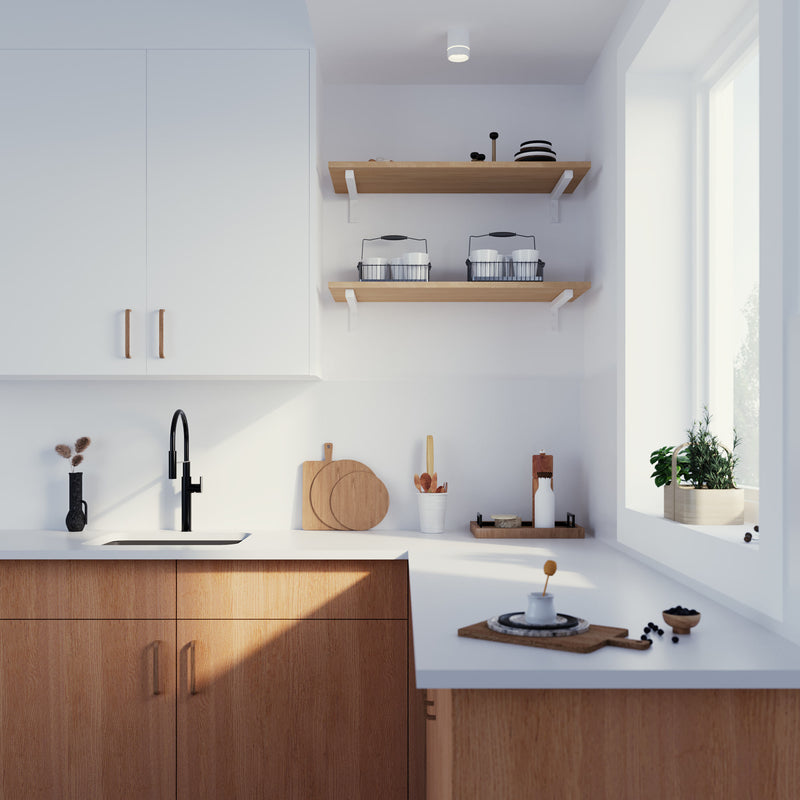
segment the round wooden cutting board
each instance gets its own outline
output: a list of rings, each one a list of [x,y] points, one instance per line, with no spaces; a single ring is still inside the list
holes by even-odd
[[[336,461],[332,461],[324,466],[313,479],[310,490],[310,500],[313,511],[324,524],[336,530],[346,530],[347,528],[338,521],[331,510],[330,499],[333,488],[345,475],[354,472],[364,472],[374,474],[367,466],[360,462],[348,458]]]
[[[371,472],[357,471],[343,476],[334,486],[330,495],[330,506],[335,519],[344,527],[351,530],[367,530],[377,525],[385,516],[389,507],[389,494],[383,482]]]

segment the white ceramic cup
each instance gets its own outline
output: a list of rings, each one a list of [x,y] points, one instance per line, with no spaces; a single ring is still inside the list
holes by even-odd
[[[534,249],[521,249],[512,251],[512,262],[537,262],[539,258],[539,251]]]
[[[411,252],[403,254],[400,263],[412,265],[425,265],[429,263],[429,254],[426,252]]]
[[[472,263],[479,262],[493,262],[497,260],[498,256],[498,251],[493,249],[478,249],[470,251],[470,260]]]
[[[380,264],[362,263],[361,274],[362,280],[384,280],[388,279],[389,267],[387,264]]]
[[[445,527],[445,522],[447,499],[447,493],[443,492],[439,493],[418,493],[418,502],[420,521],[420,531],[424,533],[440,533],[444,531]]]
[[[380,257],[375,257],[371,256],[363,259],[362,261],[362,265],[377,266],[382,265],[386,265],[390,262],[388,258]]]
[[[525,621],[531,625],[545,625],[554,624],[557,620],[554,603],[554,596],[549,593],[543,595],[541,592],[532,592],[528,594],[528,607],[525,617]]]

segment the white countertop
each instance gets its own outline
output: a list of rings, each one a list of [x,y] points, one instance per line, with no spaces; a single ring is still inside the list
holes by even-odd
[[[75,535],[59,531],[0,531],[0,559],[293,559],[408,559],[418,688],[800,688],[800,647],[595,539],[527,540],[476,539],[468,532],[433,534],[403,531],[341,532],[254,532],[237,546],[97,546],[86,543],[112,533],[94,530]],[[547,588],[556,596],[556,609],[600,625],[629,628],[631,638],[638,638],[650,620],[665,630],[645,652],[608,646],[588,655],[458,637],[457,629],[502,613],[525,610],[528,593],[544,586],[543,564],[546,559],[557,560],[558,570]],[[660,610],[677,605],[698,609],[703,617],[694,631],[673,645],[671,629],[662,622]],[[148,535],[183,535],[164,531]]]

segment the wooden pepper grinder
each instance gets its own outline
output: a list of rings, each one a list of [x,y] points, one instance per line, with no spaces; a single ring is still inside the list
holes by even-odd
[[[553,488],[553,456],[542,451],[532,457],[532,523],[533,527],[542,527],[537,525],[536,508],[536,495],[540,485],[540,480],[549,480],[551,493]]]

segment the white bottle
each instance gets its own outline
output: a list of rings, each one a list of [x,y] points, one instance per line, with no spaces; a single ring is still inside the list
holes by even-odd
[[[538,475],[538,485],[534,500],[534,512],[535,516],[533,523],[533,528],[551,528],[555,527],[555,501],[554,494],[551,483],[552,475]]]

